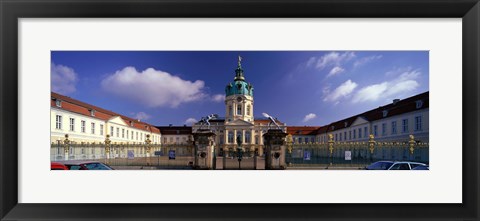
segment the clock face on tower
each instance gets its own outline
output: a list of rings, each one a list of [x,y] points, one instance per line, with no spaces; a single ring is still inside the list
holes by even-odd
[[[241,102],[242,101],[242,97],[237,97],[237,102]]]

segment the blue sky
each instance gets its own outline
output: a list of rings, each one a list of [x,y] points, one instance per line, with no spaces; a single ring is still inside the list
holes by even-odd
[[[315,125],[320,126],[387,104],[396,98],[403,99],[429,90],[429,51],[137,51],[52,51],[51,72],[52,91],[134,118],[138,118],[154,125],[179,125],[188,124],[214,112],[224,117],[225,109],[223,100],[225,86],[234,79],[238,54],[243,57],[242,64],[246,80],[254,85],[254,116],[261,117],[262,111],[272,115],[288,125]]]

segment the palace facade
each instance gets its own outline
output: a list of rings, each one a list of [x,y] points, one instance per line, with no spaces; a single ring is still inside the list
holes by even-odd
[[[161,140],[161,135],[159,129],[147,123],[121,115],[111,111],[89,104],[80,101],[57,93],[51,92],[51,140],[52,144],[62,144],[66,134],[71,144],[92,143],[100,143],[104,142],[108,135],[112,144],[144,144],[148,137],[152,144],[160,144]]]

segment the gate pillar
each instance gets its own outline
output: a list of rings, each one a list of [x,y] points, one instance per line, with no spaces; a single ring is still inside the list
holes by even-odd
[[[286,154],[286,145],[285,138],[288,134],[279,129],[269,129],[266,134],[262,135],[265,139],[265,169],[267,170],[286,169],[286,164],[285,160]]]
[[[197,169],[214,169],[215,163],[215,152],[214,154],[215,146],[215,134],[210,130],[197,130],[197,132],[193,134],[194,138],[195,157],[195,161],[194,168]]]

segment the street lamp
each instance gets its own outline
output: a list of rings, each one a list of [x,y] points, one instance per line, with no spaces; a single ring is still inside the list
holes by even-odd
[[[241,162],[243,155],[243,151],[241,145],[242,145],[242,141],[240,136],[237,136],[237,156],[239,164],[239,171],[241,168]]]
[[[146,142],[147,162],[148,167],[150,164],[150,158],[151,152],[150,154],[151,149],[150,145],[151,143],[150,136],[148,133],[146,136],[145,144]]]
[[[69,146],[70,140],[68,139],[69,135],[67,134],[65,134],[65,140],[63,141],[64,145],[64,159],[67,160],[69,159]]]
[[[106,137],[105,142],[104,140],[105,144],[105,153],[107,161],[108,161],[108,160],[110,157],[110,148],[111,140],[108,138],[111,136],[107,134]]]

